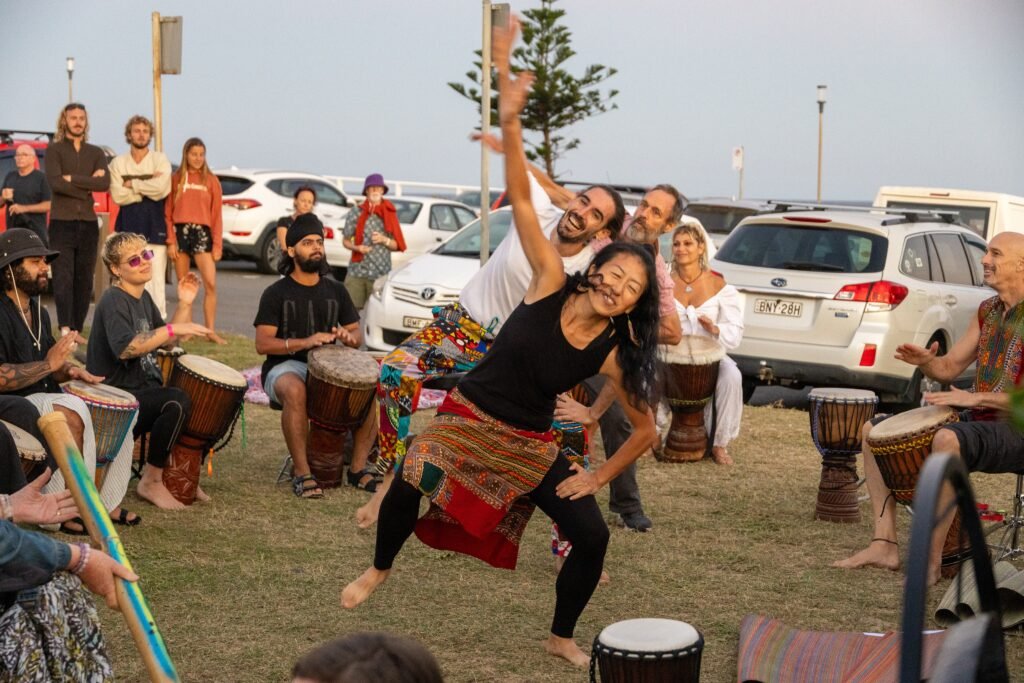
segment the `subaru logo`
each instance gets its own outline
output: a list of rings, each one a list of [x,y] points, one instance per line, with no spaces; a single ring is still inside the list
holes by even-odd
[[[775,278],[771,280],[771,284],[776,287],[786,287],[788,283],[785,278]]]
[[[428,287],[421,290],[421,298],[428,301],[433,299],[436,295],[436,291],[434,288]]]

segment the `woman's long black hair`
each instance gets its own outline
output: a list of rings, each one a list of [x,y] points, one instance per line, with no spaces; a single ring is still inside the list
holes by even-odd
[[[649,247],[645,245],[623,242],[613,242],[596,254],[588,266],[586,273],[577,273],[570,275],[566,294],[585,292],[600,284],[600,276],[596,273],[603,265],[619,254],[635,256],[643,264],[647,279],[647,285],[631,313],[616,316],[611,319],[618,341],[618,357],[623,379],[623,387],[632,406],[638,409],[643,409],[654,404],[657,384],[657,344],[659,325],[659,290],[654,258]]]

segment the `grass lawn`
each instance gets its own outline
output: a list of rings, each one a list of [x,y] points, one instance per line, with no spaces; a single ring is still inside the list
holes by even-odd
[[[214,476],[201,482],[214,501],[176,513],[160,512],[129,493],[125,504],[145,517],[143,524],[120,533],[183,681],[285,682],[296,658],[320,642],[358,630],[391,630],[418,638],[437,655],[448,681],[585,681],[587,674],[545,654],[539,644],[548,632],[553,605],[554,564],[549,549],[549,521],[538,513],[529,526],[516,572],[496,570],[468,557],[428,549],[413,537],[401,554],[391,579],[360,608],[349,612],[339,608],[339,589],[371,563],[375,533],[356,529],[352,516],[369,495],[348,487],[329,491],[324,501],[302,501],[274,482],[285,454],[278,413],[248,404],[245,409],[246,449],[237,427],[233,441],[213,459]],[[739,624],[746,613],[769,614],[796,628],[832,631],[882,631],[899,629],[903,575],[881,570],[841,571],[827,565],[865,545],[871,534],[867,504],[860,524],[837,524],[812,521],[821,460],[811,442],[806,412],[759,406],[744,411],[742,436],[729,448],[737,466],[660,464],[649,457],[641,458],[639,477],[645,506],[656,527],[645,535],[614,528],[606,565],[613,582],[598,589],[578,626],[577,640],[586,647],[604,626],[623,619],[646,616],[679,619],[695,625],[705,637],[702,681],[735,681]],[[145,681],[145,674],[120,615],[101,606],[105,634],[119,681]],[[237,336],[227,348],[192,342],[186,350],[224,360],[238,369],[259,364],[250,341]],[[1005,509],[1015,485],[1010,475],[973,477],[978,499]],[[1007,634],[1008,668],[1024,681],[1024,638]],[[901,547],[905,549],[910,517],[901,513]],[[930,594],[932,612],[948,581]],[[417,416],[414,432],[430,417],[430,411]],[[607,490],[598,495],[606,510]]]

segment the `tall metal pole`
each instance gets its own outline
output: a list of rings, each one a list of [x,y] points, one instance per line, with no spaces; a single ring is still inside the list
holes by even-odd
[[[153,73],[154,113],[154,146],[157,151],[163,151],[162,140],[162,107],[161,74],[162,69],[161,58],[161,15],[157,12],[152,12],[152,39]]]
[[[489,134],[491,109],[491,45],[492,19],[491,4],[490,0],[483,0],[482,5],[481,95],[481,135]],[[481,266],[486,263],[489,257],[489,201],[490,197],[489,168],[489,150],[486,144],[481,144],[481,167],[480,171],[481,203],[481,223],[480,260]]]
[[[744,169],[745,163],[745,157],[744,159],[744,163],[740,165],[739,172],[739,190],[738,199],[743,200]],[[743,148],[741,145],[741,151]]]
[[[66,65],[68,76],[68,101],[69,103],[73,102],[73,74],[75,63],[74,57],[66,57]]]
[[[823,113],[825,105],[827,85],[817,85],[817,101],[819,109],[818,148],[817,171],[817,201],[821,203],[822,195],[822,159],[823,137]]]

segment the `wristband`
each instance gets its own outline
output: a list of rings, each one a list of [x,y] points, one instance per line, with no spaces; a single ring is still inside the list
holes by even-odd
[[[173,339],[175,335],[174,334],[173,328],[172,324],[167,324],[166,327],[168,334],[169,338]]]
[[[290,350],[289,345],[289,341],[290,341],[287,337],[285,340],[285,345],[286,351],[290,356],[294,353]]]
[[[85,543],[78,543],[76,544],[80,551],[80,556],[78,561],[74,567],[69,571],[75,575],[79,575],[84,571],[87,566],[91,549],[89,545]]]
[[[0,519],[2,519],[10,522],[14,522],[13,506],[10,501],[10,496],[5,494],[0,496]]]

